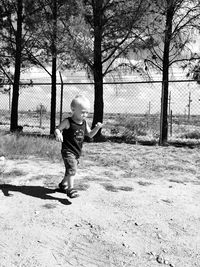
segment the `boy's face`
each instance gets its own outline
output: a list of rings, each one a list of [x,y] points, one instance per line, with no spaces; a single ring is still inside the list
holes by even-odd
[[[83,104],[78,104],[72,109],[73,113],[73,114],[77,120],[81,121],[85,119],[86,118],[87,118],[89,112],[90,106],[89,108],[89,104],[85,104],[87,103]]]

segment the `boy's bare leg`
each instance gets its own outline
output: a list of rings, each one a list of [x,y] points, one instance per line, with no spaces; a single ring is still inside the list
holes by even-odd
[[[74,176],[70,175],[68,177],[68,189],[70,189],[74,187]]]
[[[73,188],[74,186],[74,175],[69,175],[69,174],[65,176],[64,177],[61,183],[61,184],[69,189]]]

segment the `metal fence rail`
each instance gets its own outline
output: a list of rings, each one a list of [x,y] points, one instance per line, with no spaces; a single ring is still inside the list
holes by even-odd
[[[159,134],[161,96],[162,82],[129,82],[123,83],[120,82],[116,83],[104,83],[104,122],[105,126],[103,130],[105,134],[118,134],[126,124],[135,129],[138,135],[144,135],[146,134],[158,136]],[[181,137],[185,134],[192,133],[200,131],[200,85],[193,81],[184,80],[182,81],[169,81],[169,88],[168,111],[168,118],[169,136],[176,137]],[[51,83],[34,83],[32,84],[24,84],[20,89],[18,115],[18,124],[23,126],[23,131],[34,133],[49,134],[50,128],[50,114],[51,92]],[[91,103],[91,114],[89,117],[89,123],[91,123],[93,110],[94,96],[94,84],[90,83],[57,83],[56,118],[56,124],[70,112],[70,103],[73,97],[78,94],[83,94],[87,96]],[[10,124],[10,119],[12,95],[12,86],[0,84],[0,129],[9,130]]]

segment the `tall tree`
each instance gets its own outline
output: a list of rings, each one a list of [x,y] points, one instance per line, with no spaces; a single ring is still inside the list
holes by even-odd
[[[50,75],[51,79],[51,109],[50,130],[50,134],[54,134],[55,127],[56,121],[56,93],[57,73],[58,69],[61,69],[68,66],[69,62],[68,58],[69,53],[67,44],[66,31],[64,26],[61,20],[65,21],[66,25],[68,22],[70,17],[77,12],[76,9],[76,3],[71,0],[66,1],[64,0],[37,0],[31,3],[34,9],[38,9],[37,14],[34,14],[27,19],[26,24],[30,32],[34,38],[33,46],[36,52],[29,51],[30,58],[34,63],[36,65],[43,68]],[[51,73],[46,69],[51,65]]]
[[[98,121],[102,122],[104,105],[103,98],[103,81],[105,76],[112,71],[114,71],[114,61],[120,57],[127,57],[130,51],[136,51],[143,46],[141,39],[144,38],[145,33],[144,29],[146,21],[146,12],[149,7],[149,3],[145,0],[130,0],[126,1],[120,0],[77,0],[82,16],[76,18],[74,24],[67,28],[72,43],[71,50],[74,54],[79,62],[85,66],[92,77],[94,81],[94,115],[92,125],[93,128]],[[101,133],[100,130],[96,137],[100,137]]]
[[[22,0],[12,1],[7,1],[1,0],[0,4],[1,10],[3,14],[3,26],[1,30],[1,36],[3,43],[2,48],[1,61],[5,61],[5,55],[7,62],[12,58],[14,62],[14,70],[15,68],[14,77],[13,90],[11,118],[10,130],[13,131],[17,129],[18,119],[18,109],[19,87],[20,73],[21,65],[21,61],[22,39],[22,34],[23,12],[23,5]],[[5,75],[6,71],[3,63],[0,68]]]
[[[3,35],[5,23],[5,20],[7,16],[2,6],[2,4],[0,1],[0,36],[1,40],[0,47],[0,75],[2,79],[2,76],[4,80],[5,76],[8,80],[12,82],[9,71],[8,71],[10,66],[10,62],[8,52],[6,48],[7,44],[8,43],[4,40]]]
[[[15,64],[14,68],[15,70],[14,74],[13,93],[12,101],[11,118],[10,130],[13,131],[15,131],[17,129],[18,125],[18,111],[19,91],[19,85],[20,77],[21,65],[22,41],[22,34],[23,14],[23,5],[22,0],[17,0],[17,28],[15,33],[16,43],[15,60]]]
[[[150,54],[145,61],[162,72],[162,85],[161,108],[161,117],[160,140],[160,144],[163,145],[167,142],[168,132],[168,120],[167,122],[168,114],[168,98],[169,76],[169,70],[173,64],[187,61],[193,57],[189,47],[191,43],[192,34],[192,30],[199,25],[200,2],[197,0],[153,0],[152,3],[150,22],[148,29],[148,32],[152,39],[154,45],[150,47]]]
[[[19,99],[20,77],[21,71],[26,65],[29,60],[25,49],[29,44],[30,36],[27,31],[25,27],[25,18],[29,16],[30,12],[35,12],[31,10],[25,10],[25,4],[31,3],[31,0],[0,0],[0,7],[2,19],[1,24],[0,30],[1,44],[1,51],[0,58],[1,64],[0,68],[1,70],[10,82],[13,82],[13,91],[11,109],[11,117],[10,130],[14,131],[18,129],[18,105]],[[9,67],[14,69],[13,76],[10,72]]]

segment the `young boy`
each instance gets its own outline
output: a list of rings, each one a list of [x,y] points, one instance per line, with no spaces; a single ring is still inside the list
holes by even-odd
[[[88,124],[85,119],[87,118],[89,112],[90,106],[89,100],[85,96],[79,95],[72,100],[71,105],[72,115],[62,121],[55,131],[56,140],[62,142],[62,147],[61,152],[62,156],[65,166],[65,175],[59,186],[60,191],[66,193],[69,198],[74,198],[79,196],[78,192],[74,188],[74,175],[76,174],[77,168],[78,159],[81,155],[82,147],[85,135],[91,138],[95,135],[102,126],[102,123],[98,122],[95,127],[91,130]]]

